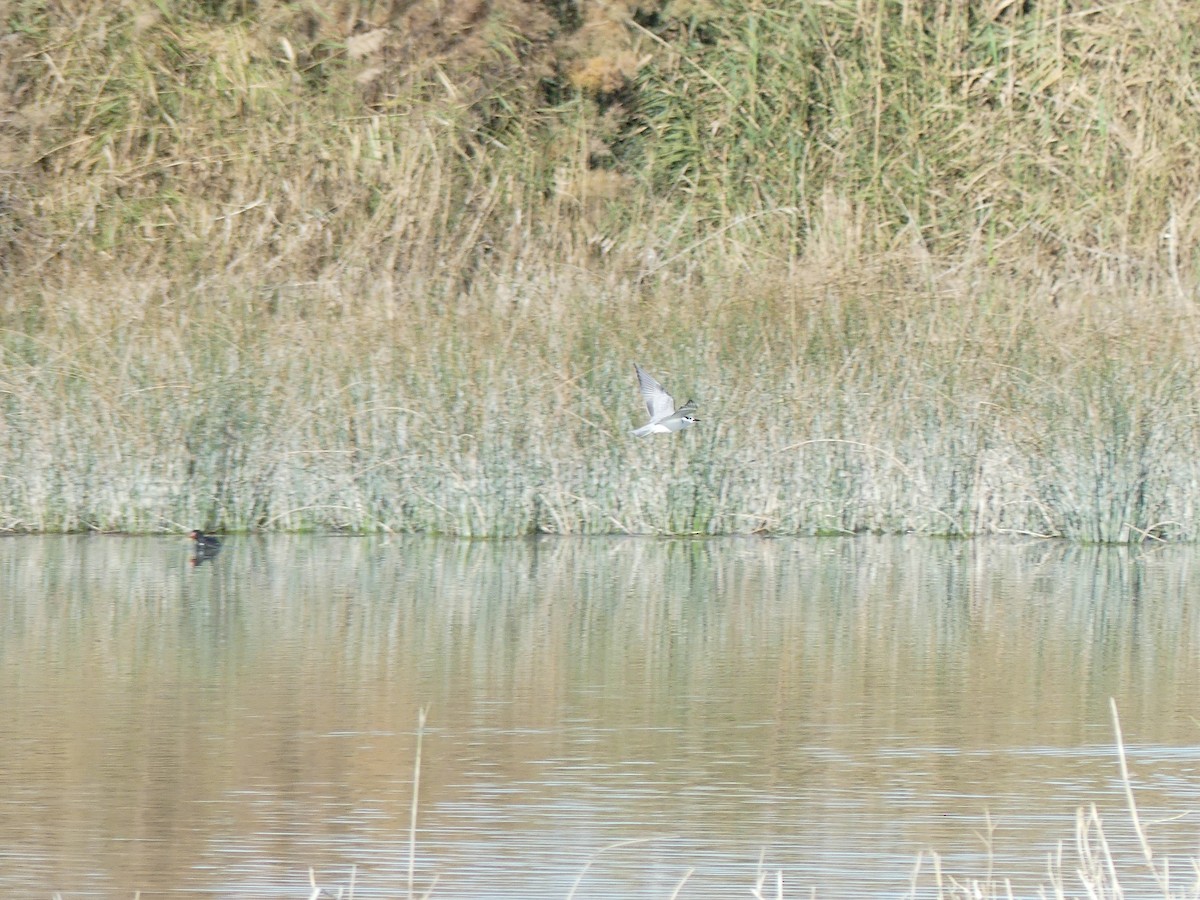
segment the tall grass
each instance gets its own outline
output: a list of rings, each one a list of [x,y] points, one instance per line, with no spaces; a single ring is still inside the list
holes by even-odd
[[[325,13],[236,3],[59,6],[17,3],[6,12],[0,92],[13,112],[0,136],[0,272],[0,528],[19,530],[218,528],[397,530],[470,535],[602,532],[790,533],[904,531],[956,535],[1012,531],[1102,541],[1196,537],[1196,178],[1192,6],[1168,1],[1077,10],[1070,4],[943,5],[817,2],[792,7],[724,2],[586,6],[505,2],[413,4],[400,13],[332,3]],[[643,415],[631,375],[634,359],[701,406],[701,426],[669,439],[635,442],[626,433]]]
[[[547,272],[522,284],[503,313],[484,314],[500,292],[436,314],[384,317],[350,309],[386,300],[314,290],[255,311],[256,295],[167,298],[144,286],[122,300],[55,304],[53,333],[7,335],[0,489],[3,528],[23,530],[230,528],[426,531],[471,536],[601,532],[790,533],[907,531],[951,535],[1021,532],[1095,540],[1196,537],[1195,487],[1200,471],[1195,392],[1196,363],[1190,314],[1155,311],[1156,329],[1148,329],[1137,298],[1108,300],[1103,321],[1085,309],[1033,315],[1030,299],[1002,299],[1003,283],[984,284],[977,305],[963,304],[924,289],[842,275],[804,293],[785,282],[707,287],[702,299],[673,284],[621,293],[584,273]],[[650,367],[681,400],[696,396],[702,422],[686,432],[651,441],[627,435],[645,416],[631,368],[635,359]],[[763,315],[768,304],[787,317]]]

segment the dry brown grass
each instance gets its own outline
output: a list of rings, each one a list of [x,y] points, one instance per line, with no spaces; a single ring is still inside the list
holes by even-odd
[[[509,1],[411,4],[393,14],[373,5],[265,6],[230,3],[12,6],[0,46],[0,167],[10,174],[0,196],[1,528],[338,527],[505,534],[539,531],[1023,531],[1096,540],[1196,536],[1195,266],[1200,188],[1190,46],[1200,12],[1170,1],[1094,9],[1005,4],[988,7],[810,3],[799,17],[765,4],[544,5]],[[624,431],[641,415],[629,373],[635,359],[701,402],[702,427],[674,440],[629,444]]]

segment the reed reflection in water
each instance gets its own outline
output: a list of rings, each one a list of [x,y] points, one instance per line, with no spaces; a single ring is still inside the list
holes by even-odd
[[[667,897],[692,868],[680,897],[745,896],[761,869],[782,870],[788,896],[903,895],[919,852],[938,850],[948,871],[981,878],[991,867],[1027,893],[1045,881],[1046,855],[1072,838],[1076,807],[1097,802],[1120,858],[1137,861],[1117,778],[1107,698],[1117,698],[1144,814],[1151,821],[1190,813],[1197,800],[1200,630],[1194,550],[1077,547],[1045,542],[952,542],[897,538],[786,540],[555,539],[488,542],[346,538],[230,538],[219,556],[193,569],[186,541],[157,538],[17,538],[0,542],[0,895],[308,896],[308,867],[336,890],[357,866],[355,897],[404,895],[418,709],[429,708],[421,774],[415,886],[435,897],[567,897],[587,863],[575,897]],[[1196,825],[1186,816],[1153,828],[1160,851],[1194,855]]]

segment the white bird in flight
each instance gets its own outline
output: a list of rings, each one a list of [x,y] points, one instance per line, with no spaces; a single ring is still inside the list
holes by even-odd
[[[657,433],[668,433],[681,430],[699,421],[695,416],[696,405],[692,399],[678,409],[674,409],[674,401],[660,383],[635,363],[640,390],[649,411],[650,421],[645,425],[631,431],[632,435],[640,437]]]

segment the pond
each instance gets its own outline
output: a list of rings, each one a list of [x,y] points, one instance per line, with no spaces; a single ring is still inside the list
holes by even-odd
[[[229,537],[215,558],[195,561],[184,538],[94,536],[0,538],[0,895],[19,896],[310,897],[310,876],[332,896],[465,898],[699,898],[737,896],[791,897],[934,896],[978,879],[983,892],[1030,894],[1060,878],[1068,896],[1082,895],[1075,844],[1078,811],[1096,805],[1124,889],[1143,894],[1152,887],[1127,810],[1109,699],[1117,702],[1135,794],[1149,841],[1183,883],[1197,854],[1200,741],[1200,580],[1194,547],[1085,547],[1037,540],[553,538],[486,542],[411,538]]]

